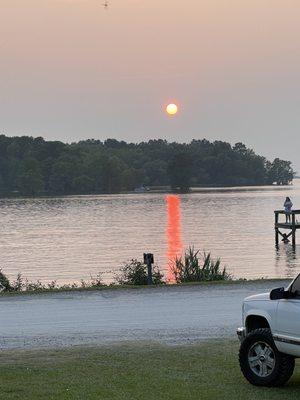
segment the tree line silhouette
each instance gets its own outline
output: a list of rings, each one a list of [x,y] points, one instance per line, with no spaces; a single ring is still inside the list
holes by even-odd
[[[142,185],[152,187],[168,186],[174,190],[186,191],[195,186],[239,186],[244,185],[287,184],[292,181],[294,174],[290,161],[281,160],[277,158],[272,162],[257,154],[242,143],[237,143],[233,146],[223,141],[193,140],[189,143],[168,142],[161,139],[137,143],[129,143],[112,139],[103,141],[91,139],[69,144],[58,141],[47,141],[40,137],[35,138],[27,136],[11,137],[0,135],[0,196],[15,195],[32,196],[107,193],[115,193],[132,190]]]

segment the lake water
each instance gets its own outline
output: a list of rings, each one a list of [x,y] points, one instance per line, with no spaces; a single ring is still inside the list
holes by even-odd
[[[0,266],[11,279],[20,273],[31,280],[39,279],[44,282],[56,280],[60,283],[79,281],[101,272],[105,281],[109,282],[122,263],[132,258],[141,258],[144,252],[154,252],[156,262],[169,278],[168,260],[190,245],[207,252],[211,252],[214,258],[220,257],[223,263],[236,278],[283,277],[293,277],[300,269],[299,259],[300,253],[300,246],[293,252],[290,245],[281,244],[279,250],[275,250],[274,235],[274,210],[281,208],[286,195],[290,196],[296,208],[300,208],[300,181],[296,180],[292,187],[261,187],[222,189],[204,189],[199,192],[176,196],[149,193],[145,194],[110,195],[28,199],[0,199],[1,225],[0,248]],[[297,239],[300,244],[300,235]]]

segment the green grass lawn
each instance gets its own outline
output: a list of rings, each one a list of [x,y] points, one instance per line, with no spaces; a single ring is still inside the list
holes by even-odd
[[[210,341],[191,346],[173,347],[161,346],[147,343],[131,345],[127,344],[107,347],[78,347],[71,350],[29,351],[4,351],[0,357],[0,399],[11,399],[34,400],[39,399],[56,400],[73,399],[88,400],[92,399],[123,400],[156,400],[160,399],[169,400],[207,400],[236,399],[241,400],[268,399],[272,400],[281,399],[298,400],[300,395],[300,368],[296,367],[296,371],[291,381],[283,388],[268,389],[251,387],[242,377],[237,361],[238,344],[233,341]]]

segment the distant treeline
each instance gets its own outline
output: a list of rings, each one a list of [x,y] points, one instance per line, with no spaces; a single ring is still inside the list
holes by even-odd
[[[34,138],[25,136],[19,137],[7,137],[0,134],[0,194],[4,196],[18,193],[25,196],[112,193],[128,191],[141,186],[169,186],[175,190],[187,191],[191,186],[220,185],[244,185],[287,184],[292,181],[294,174],[290,162],[276,158],[272,163],[240,143],[233,145],[220,141],[194,140],[187,144],[171,143],[164,140],[152,140],[136,144],[109,139],[103,142],[93,139],[70,144],[66,144],[59,141],[45,141],[42,137]]]

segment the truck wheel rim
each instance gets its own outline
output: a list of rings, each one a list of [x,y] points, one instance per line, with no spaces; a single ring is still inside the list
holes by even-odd
[[[272,374],[275,367],[275,355],[273,350],[271,346],[264,342],[256,342],[250,349],[248,353],[248,360],[251,371],[255,373],[258,376],[263,378],[267,377]]]

